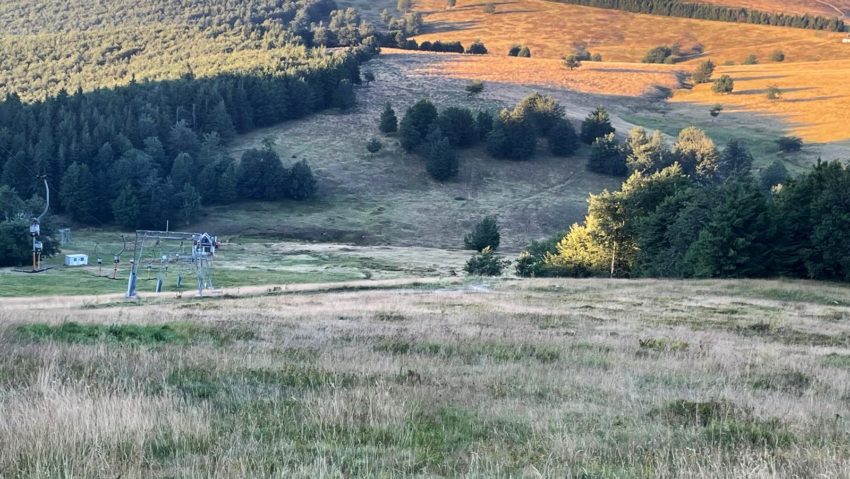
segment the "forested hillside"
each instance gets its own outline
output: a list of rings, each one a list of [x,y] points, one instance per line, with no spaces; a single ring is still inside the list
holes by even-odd
[[[222,145],[235,135],[331,107],[347,108],[354,103],[353,84],[360,82],[359,62],[375,52],[370,26],[353,10],[336,10],[332,0],[262,1],[257,2],[156,0],[148,2],[75,2],[66,7],[57,2],[15,2],[0,6],[0,19],[13,33],[2,38],[2,86],[8,94],[0,106],[0,185],[6,185],[5,198],[27,199],[41,191],[35,175],[46,175],[56,196],[51,208],[84,223],[100,225],[114,222],[126,228],[159,226],[166,218],[187,221],[200,204],[228,203],[241,198],[306,198],[314,192],[315,180],[305,162],[274,169],[274,181],[258,182],[223,153]],[[24,203],[15,199],[3,202],[6,221],[22,221],[27,212],[9,208]],[[252,152],[255,167],[271,163],[263,152]]]

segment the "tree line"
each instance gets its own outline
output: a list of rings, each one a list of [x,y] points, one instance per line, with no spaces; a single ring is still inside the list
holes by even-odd
[[[846,26],[843,20],[836,17],[829,17],[806,14],[802,15],[774,12],[767,12],[740,7],[734,7],[705,3],[691,3],[678,0],[552,0],[557,2],[590,7],[621,10],[634,13],[739,23],[788,27],[839,32],[846,31]]]
[[[751,174],[751,157],[740,142],[731,141],[716,162],[683,164],[678,161],[657,163],[657,167],[635,169],[619,190],[590,196],[588,214],[582,223],[574,224],[567,233],[547,241],[532,243],[517,261],[517,272],[524,276],[601,276],[624,277],[722,278],[785,277],[850,281],[850,238],[846,233],[850,228],[850,168],[839,162],[820,162],[804,175],[791,179],[778,162],[763,170],[760,180]],[[709,149],[694,149],[695,155],[712,154]],[[631,138],[648,136],[633,131]],[[684,136],[697,135],[691,128]]]

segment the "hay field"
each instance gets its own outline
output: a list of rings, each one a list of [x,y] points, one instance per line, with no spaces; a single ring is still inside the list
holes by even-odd
[[[850,295],[846,287],[802,282],[754,281],[663,282],[659,281],[535,280],[405,287],[386,285],[382,289],[272,294],[246,298],[190,299],[139,305],[103,300],[82,305],[43,302],[35,312],[15,300],[0,300],[0,476],[7,477],[653,477],[843,477],[850,467],[850,327]]]
[[[483,13],[485,2],[480,0],[458,0],[456,8],[446,9],[444,0],[419,0],[415,7],[423,12],[429,29],[416,40],[459,40],[465,45],[480,38],[495,55],[505,55],[511,45],[517,43],[529,46],[533,56],[544,58],[560,58],[572,52],[574,43],[584,43],[594,53],[600,53],[606,61],[639,62],[648,50],[658,45],[679,42],[686,51],[699,44],[717,64],[728,61],[741,62],[748,54],[753,53],[766,60],[772,51],[782,48],[788,61],[814,61],[850,58],[850,45],[840,43],[844,34],[804,30],[634,14],[626,12],[561,4],[544,0],[514,0],[498,2],[496,14]]]
[[[799,136],[808,142],[834,142],[850,140],[850,124],[847,120],[850,109],[850,89],[847,82],[850,77],[850,60],[814,63],[764,64],[749,66],[721,66],[714,76],[729,74],[735,80],[735,91],[728,95],[718,95],[712,92],[709,84],[700,85],[690,91],[677,91],[672,101],[705,105],[720,103],[729,111],[738,110],[768,114],[781,119],[788,127],[789,133]],[[772,85],[779,87],[783,96],[778,100],[767,100],[766,91]]]

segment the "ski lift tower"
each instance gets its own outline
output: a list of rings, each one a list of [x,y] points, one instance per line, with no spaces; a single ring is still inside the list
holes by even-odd
[[[40,223],[46,215],[48,211],[50,201],[49,188],[46,176],[40,176],[36,179],[41,179],[43,182],[45,187],[46,199],[44,211],[37,217],[32,217],[29,231],[33,241],[32,252],[32,273],[40,272],[41,255],[43,248],[43,244],[40,240]]]
[[[137,274],[139,265],[142,261],[146,245],[162,248],[167,244],[180,243],[180,252],[166,252],[161,257],[160,273],[157,279],[156,293],[161,292],[165,274],[170,263],[176,263],[193,269],[197,279],[198,296],[203,296],[205,291],[213,290],[211,268],[217,245],[216,237],[205,233],[192,233],[165,231],[137,230],[126,296],[128,298],[135,298],[137,294]],[[192,246],[190,255],[183,254],[182,247],[188,241]],[[178,286],[182,278],[178,276]]]

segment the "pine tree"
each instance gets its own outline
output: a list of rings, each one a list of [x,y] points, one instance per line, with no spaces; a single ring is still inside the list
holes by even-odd
[[[599,138],[615,132],[615,128],[611,125],[610,116],[602,106],[598,107],[586,117],[581,126],[580,140],[586,144],[591,145]]]
[[[438,181],[445,181],[457,175],[458,171],[458,160],[451,146],[449,139],[444,136],[434,140],[430,143],[426,161],[426,169],[430,176]]]
[[[94,178],[87,165],[74,162],[69,166],[62,179],[62,185],[59,194],[60,202],[65,210],[74,220],[82,222],[91,222],[94,218],[95,209],[94,204],[95,199],[94,194],[95,183]]]
[[[710,181],[716,178],[720,165],[720,155],[713,141],[700,129],[693,127],[689,127],[680,131],[672,150],[673,156],[680,164],[685,172],[703,181]]]
[[[475,122],[471,113],[468,109],[455,107],[449,107],[442,111],[438,116],[437,123],[451,145],[455,147],[467,147],[473,145],[477,140],[477,133],[475,129]]]
[[[721,181],[738,176],[749,175],[751,169],[753,164],[753,158],[752,156],[742,141],[737,139],[731,139],[727,144],[721,155],[716,174],[716,178]]]
[[[130,185],[127,185],[112,204],[113,216],[118,224],[124,228],[133,229],[139,226],[140,211],[138,198]]]
[[[706,83],[710,82],[715,68],[715,64],[709,59],[701,63],[700,64],[692,75],[693,81],[698,84]]]
[[[563,157],[570,156],[575,153],[579,146],[578,136],[571,122],[568,120],[561,118],[553,124],[548,133],[548,145],[551,153],[556,156]]]
[[[493,250],[499,249],[500,241],[500,229],[497,220],[494,216],[487,216],[474,226],[473,230],[464,237],[464,247],[469,250],[482,251],[486,248]]]
[[[588,170],[600,174],[623,177],[628,174],[628,168],[626,164],[626,156],[622,147],[617,141],[613,133],[597,138],[591,147],[591,151],[587,166]]]
[[[317,182],[313,174],[311,169],[304,159],[294,164],[290,172],[290,187],[289,196],[296,200],[305,200],[311,198],[316,193]]]
[[[749,178],[727,182],[718,192],[719,202],[711,211],[709,221],[689,251],[687,256],[694,263],[694,272],[697,277],[763,277],[771,272],[771,245],[773,241],[773,230],[766,200],[757,185]]]
[[[194,161],[189,153],[180,153],[174,160],[170,175],[172,182],[179,188],[183,188],[183,184],[194,184]]]
[[[379,128],[381,132],[386,134],[395,133],[398,129],[398,121],[395,112],[392,107],[388,101],[380,117]]]

